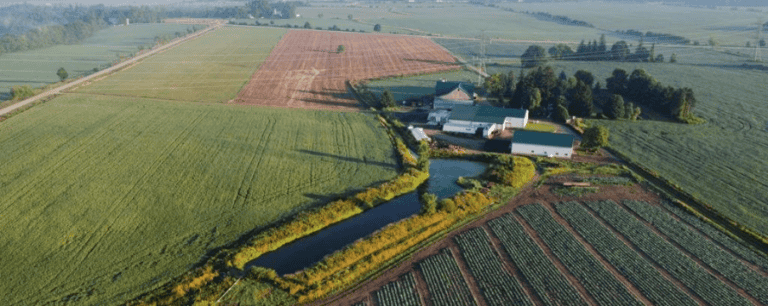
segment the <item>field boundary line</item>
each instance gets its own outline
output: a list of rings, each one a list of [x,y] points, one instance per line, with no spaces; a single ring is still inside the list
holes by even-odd
[[[222,25],[216,25],[192,34],[181,39],[156,48],[148,52],[127,60],[108,68],[87,76],[83,77],[65,85],[43,92],[2,109],[0,109],[0,116],[6,115],[42,99],[46,98],[53,95],[61,93],[68,89],[72,88],[98,77],[106,76],[152,55],[177,46],[188,41],[202,36],[219,28]]]

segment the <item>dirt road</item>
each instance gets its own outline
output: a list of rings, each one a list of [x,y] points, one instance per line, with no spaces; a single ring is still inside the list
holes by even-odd
[[[109,74],[159,52],[161,52],[176,46],[186,41],[199,37],[220,27],[224,24],[219,22],[218,24],[214,24],[203,30],[184,37],[173,40],[169,43],[152,49],[148,52],[127,60],[108,68],[87,76],[81,78],[65,85],[52,89],[46,91],[26,99],[2,109],[0,109],[0,116],[3,116],[37,101],[51,96],[89,81]]]

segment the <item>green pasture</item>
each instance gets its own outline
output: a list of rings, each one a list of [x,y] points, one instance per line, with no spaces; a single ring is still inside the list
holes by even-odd
[[[561,15],[591,23],[598,28],[611,31],[633,29],[645,32],[649,31],[683,36],[693,41],[697,40],[706,45],[711,36],[721,44],[743,46],[750,40],[754,43],[757,20],[762,17],[765,23],[768,19],[768,7],[757,8],[760,12],[749,11],[744,6],[735,11],[730,7],[720,7],[716,9],[700,7],[666,5],[659,2],[643,3],[595,2],[586,3],[574,2],[560,2],[556,3],[507,3],[500,6],[518,11],[547,12],[554,15]],[[612,38],[623,38],[614,34]]]
[[[0,123],[0,226],[0,275],[4,280],[0,285],[0,304],[9,305],[67,304],[72,305],[118,304],[161,285],[203,260],[206,253],[233,241],[252,230],[264,228],[277,220],[316,204],[325,203],[334,197],[395,177],[398,165],[384,128],[372,117],[366,114],[295,110],[178,102],[97,95],[67,94]]]
[[[62,66],[68,71],[70,78],[91,74],[94,68],[101,69],[118,60],[121,56],[126,57],[139,51],[138,46],[153,46],[156,36],[172,35],[176,32],[186,33],[187,28],[191,28],[191,25],[164,24],[135,24],[128,26],[115,26],[100,31],[80,44],[70,45],[59,45],[41,49],[0,55],[0,99],[8,98],[10,87],[18,85],[29,85],[33,87],[39,87],[59,81],[56,71]]]
[[[689,87],[694,90],[698,103],[694,113],[708,122],[700,125],[691,125],[647,120],[634,122],[605,120],[593,120],[592,124],[604,125],[610,128],[612,145],[648,168],[658,171],[661,176],[668,178],[727,216],[768,236],[768,208],[764,198],[768,191],[768,184],[764,179],[768,171],[768,110],[765,106],[765,98],[768,94],[765,72],[741,68],[733,64],[712,64],[696,63],[682,64],[595,62],[552,62],[556,73],[563,71],[570,77],[579,69],[591,71],[604,87],[606,79],[616,67],[630,72],[642,67],[663,84],[675,87]],[[501,72],[509,69],[496,68]]]
[[[81,87],[77,92],[125,96],[204,102],[225,102],[235,97],[242,87],[247,83],[254,72],[264,61],[285,32],[283,29],[254,27],[224,27],[204,36],[184,43],[172,49],[146,59],[134,66],[123,70],[90,85]]]
[[[466,70],[453,71],[404,77],[397,77],[371,81],[367,84],[371,91],[380,95],[385,90],[389,90],[397,101],[407,100],[406,99],[419,97],[435,93],[435,86],[437,82],[443,79],[450,81],[456,81],[477,82],[477,74]]]

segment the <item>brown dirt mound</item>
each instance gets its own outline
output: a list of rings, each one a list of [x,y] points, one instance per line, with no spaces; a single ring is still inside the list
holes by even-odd
[[[298,30],[291,30],[284,36],[233,102],[241,104],[297,108],[347,110],[356,110],[361,107],[347,90],[345,80],[358,80],[452,70],[459,68],[454,57],[427,38],[418,37]],[[343,45],[346,50],[340,53],[336,52],[338,45]]]

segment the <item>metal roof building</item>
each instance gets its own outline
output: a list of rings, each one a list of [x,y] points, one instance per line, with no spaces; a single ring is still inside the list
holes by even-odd
[[[510,149],[512,154],[538,155],[542,156],[570,158],[573,153],[573,146],[574,136],[567,134],[550,133],[529,131],[516,131],[513,136],[512,143]]]

